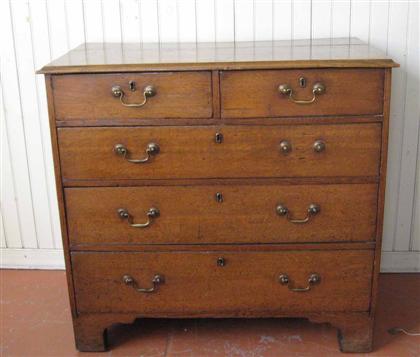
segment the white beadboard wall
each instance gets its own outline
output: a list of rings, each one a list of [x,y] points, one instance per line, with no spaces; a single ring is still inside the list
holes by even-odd
[[[402,66],[393,73],[388,180],[384,229],[382,271],[401,272],[420,271],[420,171],[419,46],[419,1],[401,1],[311,0],[303,1],[275,0],[21,0],[0,0],[0,27],[1,75],[0,79],[1,121],[1,207],[0,224],[1,266],[15,268],[60,268],[64,266],[54,179],[45,90],[43,77],[35,74],[36,69],[83,42],[172,42],[176,41],[189,42],[267,40],[338,37],[357,37],[383,50]]]

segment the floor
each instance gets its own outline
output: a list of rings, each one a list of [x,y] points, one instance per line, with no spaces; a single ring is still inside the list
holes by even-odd
[[[301,319],[252,319],[156,320],[152,319],[138,320],[132,325],[117,325],[110,329],[109,334],[110,351],[101,354],[95,353],[79,353],[74,348],[73,337],[64,271],[34,271],[2,270],[1,275],[1,300],[0,357],[19,356],[84,356],[119,356],[156,357],[160,356],[199,357],[215,356],[238,357],[343,356],[338,351],[335,329],[326,324],[316,325]],[[420,331],[420,274],[385,274],[380,276],[380,290],[375,337],[375,350],[370,356],[385,356],[389,357],[420,356],[420,337],[412,337],[401,334],[391,336],[386,330],[397,325],[412,331]]]

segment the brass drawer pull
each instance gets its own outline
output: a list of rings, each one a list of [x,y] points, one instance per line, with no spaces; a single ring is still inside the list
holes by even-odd
[[[313,96],[311,99],[307,100],[303,100],[295,99],[293,96],[293,91],[291,87],[287,84],[283,84],[279,85],[278,90],[281,94],[286,96],[295,103],[298,104],[309,104],[313,103],[316,99],[318,94],[319,95],[325,93],[326,87],[322,83],[316,82],[318,83],[315,83],[312,90]]]
[[[143,92],[143,101],[140,103],[125,103],[123,99],[125,94],[121,86],[117,85],[113,86],[112,85],[111,91],[114,97],[115,97],[119,98],[122,105],[128,107],[141,107],[143,106],[147,103],[147,99],[156,95],[156,88],[151,85],[144,87]]]
[[[308,279],[308,286],[304,288],[298,287],[293,287],[289,286],[290,280],[287,274],[281,274],[278,279],[281,284],[283,285],[287,285],[289,290],[293,291],[294,292],[305,292],[310,290],[312,286],[312,285],[320,283],[321,279],[320,275],[316,273],[311,273]]]
[[[307,211],[307,215],[305,218],[301,219],[295,219],[290,217],[290,212],[288,208],[284,205],[282,204],[278,204],[276,208],[276,211],[278,215],[282,216],[286,216],[287,219],[292,223],[300,224],[305,223],[309,221],[311,217],[319,213],[321,209],[320,205],[312,203],[308,207]]]
[[[326,145],[324,141],[322,140],[316,140],[313,145],[313,150],[317,153],[323,152],[326,148]]]
[[[290,142],[286,140],[282,140],[280,143],[280,150],[283,154],[287,154],[288,153],[292,150],[292,146]]]
[[[123,144],[116,144],[114,147],[114,151],[117,155],[121,156],[126,160],[131,163],[145,163],[150,161],[152,157],[152,156],[156,155],[160,152],[160,148],[158,144],[154,143],[149,143],[146,148],[145,153],[146,151],[146,157],[145,157],[141,159],[131,159],[127,158],[127,155],[129,151]]]
[[[159,285],[160,284],[164,283],[164,276],[158,274],[153,277],[152,281],[153,287],[149,288],[140,288],[137,283],[132,276],[128,275],[123,275],[122,280],[125,285],[130,286],[138,292],[147,293],[151,293],[156,291]]]
[[[147,222],[143,223],[135,223],[133,222],[134,220],[132,215],[126,209],[122,208],[118,209],[117,212],[120,218],[125,219],[126,219],[131,227],[138,228],[145,228],[151,225],[153,219],[159,217],[160,213],[159,209],[153,207],[148,210],[147,215],[148,218]]]

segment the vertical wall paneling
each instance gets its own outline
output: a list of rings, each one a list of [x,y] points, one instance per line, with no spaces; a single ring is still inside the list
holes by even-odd
[[[216,42],[223,42],[234,41],[235,37],[235,31],[234,8],[234,0],[215,0],[215,37]]]
[[[157,0],[140,0],[141,2],[140,7],[141,5],[141,16],[140,20],[141,24],[141,30],[143,42],[159,42],[160,40],[159,28],[158,13],[158,4]]]
[[[350,33],[351,19],[351,0],[342,0],[338,1],[332,2],[332,9],[331,13],[332,21],[332,25],[331,38],[338,38],[343,37],[348,38]]]
[[[312,4],[312,0],[302,0],[298,1],[292,1],[292,40],[305,39],[311,39],[311,30],[312,26],[311,22],[312,18],[311,14]]]
[[[369,36],[368,41],[373,44],[379,48],[386,50],[388,38],[388,28],[389,14],[390,0],[378,1],[370,0],[370,9]]]
[[[16,66],[17,70],[21,109],[26,149],[26,157],[28,165],[30,185],[30,189],[32,197],[32,208],[35,224],[35,232],[38,247],[46,246],[51,247],[53,243],[48,201],[44,199],[47,195],[46,174],[43,152],[41,130],[39,124],[39,112],[36,86],[34,70],[34,63],[31,48],[31,31],[28,20],[29,14],[27,4],[23,2],[11,2],[12,7],[11,11],[13,15],[13,21],[12,28],[14,36]]]
[[[263,40],[261,41],[273,40],[273,18],[272,14],[273,6],[273,1],[269,0],[254,1],[254,40],[258,41]]]
[[[275,40],[292,39],[292,24],[293,26],[292,17],[292,0],[274,0],[273,3],[273,36]]]
[[[7,247],[6,242],[5,231],[3,223],[2,212],[0,208],[0,248],[5,248]]]
[[[160,38],[161,42],[175,42],[179,41],[178,12],[178,2],[170,0],[159,0],[158,4],[159,6],[159,18]]]
[[[179,36],[179,40],[185,42],[196,42],[196,4],[195,0],[177,0],[177,7],[178,20],[177,24],[178,28],[177,31]]]
[[[102,7],[102,0],[85,0],[81,3],[83,4],[83,9],[85,34],[86,42],[104,42],[103,28]]]
[[[66,7],[68,12],[74,5],[70,6],[70,3],[63,0],[54,0],[52,1],[49,0],[45,1],[36,1],[37,6],[46,6],[49,31],[49,36],[51,55],[52,58],[56,58],[63,55],[65,53],[70,49],[70,31],[67,30],[67,24],[70,28],[74,31],[76,26],[73,26],[74,21],[77,21],[77,17],[74,18],[66,16]],[[77,5],[77,0],[74,4]]]
[[[37,0],[30,0],[28,4],[29,20],[33,60],[33,67],[30,73],[35,77],[36,85],[36,94],[38,113],[38,122],[40,130],[43,160],[44,160],[44,170],[47,194],[43,199],[48,203],[49,210],[44,212],[49,218],[51,224],[52,244],[49,241],[49,236],[38,235],[39,245],[43,248],[61,248],[62,244],[61,237],[60,223],[58,213],[58,206],[56,196],[54,169],[50,136],[50,132],[45,87],[45,82],[43,76],[35,76],[34,72],[44,64],[51,60],[51,53],[48,29],[47,7],[43,6],[37,6]],[[76,43],[74,38],[70,38],[70,44],[73,40],[73,45],[80,44],[80,39]]]
[[[395,249],[395,238],[397,231],[397,218],[399,214],[407,214],[406,210],[400,210],[398,204],[399,200],[401,175],[400,176],[402,144],[404,127],[404,117],[407,73],[406,72],[407,30],[408,4],[392,2],[386,12],[388,16],[386,41],[380,41],[383,50],[387,50],[389,55],[393,57],[402,66],[393,71],[392,86],[393,90],[391,100],[389,147],[388,155],[389,159],[385,205],[386,205],[384,225],[383,247],[386,251]],[[399,238],[404,240],[408,250],[409,238]]]
[[[2,226],[3,237],[2,238],[2,245],[11,248],[22,248],[22,240],[20,230],[19,214],[17,206],[15,188],[15,182],[11,162],[11,158],[9,150],[9,141],[7,133],[5,105],[3,98],[2,82],[0,80],[0,102],[1,100],[0,117],[1,143],[1,180],[0,195]]]
[[[196,3],[196,18],[197,38],[197,42],[215,42],[215,5],[214,0],[202,1],[197,0]]]
[[[105,42],[122,42],[121,25],[121,15],[120,4],[119,0],[107,0],[102,2],[102,10],[103,32],[103,37]],[[139,17],[141,7],[139,2]],[[141,23],[140,25],[140,31],[141,29]]]
[[[2,90],[1,77],[0,79],[0,135],[1,133],[0,142],[0,172],[3,172],[4,168],[3,168],[5,157],[3,157],[3,153],[6,148],[4,144],[6,142],[7,138],[5,134],[4,125],[5,120],[3,100],[2,99]],[[0,248],[7,248],[5,230],[3,223],[3,214],[2,212],[3,208],[3,204],[0,204]],[[3,195],[3,185],[0,189],[0,203],[4,202],[3,201],[2,197]],[[17,237],[20,237],[20,234],[17,234]]]
[[[68,40],[68,44],[69,48],[73,48],[77,46],[86,41],[86,37],[84,21],[84,9],[82,0],[73,0],[64,2],[64,7],[66,30]],[[32,0],[34,4],[33,8],[38,7],[36,4],[39,0]],[[109,3],[113,0],[107,0],[106,3]]]
[[[415,189],[413,196],[414,196],[413,218],[412,227],[411,237],[412,237],[410,250],[420,252],[420,129],[419,127],[417,142],[418,143],[417,148],[416,176]],[[420,77],[420,73],[418,72],[418,78]]]
[[[39,105],[37,97],[37,86],[35,76],[35,67],[32,46],[32,39],[28,3],[21,1],[11,1],[12,8],[11,8],[13,19],[13,31],[15,42],[16,63],[18,78],[19,93],[21,101],[22,115],[26,148],[26,154],[28,166],[30,183],[30,188],[32,199],[32,207],[35,224],[35,232],[37,240],[37,246],[41,248],[52,248],[54,244],[52,232],[52,226],[48,198],[48,194],[47,181],[42,133],[40,122],[40,114]]]
[[[408,14],[408,22],[404,23],[397,27],[404,33],[404,24],[408,30],[407,36],[406,70],[406,81],[405,96],[403,104],[404,109],[403,125],[401,132],[401,143],[400,172],[405,174],[400,175],[399,186],[398,207],[407,207],[407,210],[398,210],[395,236],[400,238],[394,240],[394,250],[399,251],[404,251],[412,249],[414,240],[420,240],[420,237],[415,238],[412,231],[413,219],[415,219],[413,186],[415,188],[419,130],[420,120],[420,111],[419,101],[420,95],[419,86],[420,80],[419,65],[419,26],[418,28],[419,15],[418,6],[411,4],[404,6],[400,4],[392,4],[391,9],[391,13],[402,17]],[[409,25],[417,23],[417,28]],[[402,8],[394,9],[397,5]],[[390,28],[393,22],[390,21]]]
[[[249,0],[242,1],[238,0],[235,0],[235,6],[234,10],[235,16],[235,41],[252,41],[254,37],[254,2]]]
[[[124,42],[131,42],[140,44],[142,40],[143,28],[141,27],[140,8],[140,2],[136,0],[128,0],[126,1],[120,1],[121,26],[122,40]]]
[[[383,271],[420,271],[420,125],[419,90],[420,76],[418,44],[419,40],[419,1],[371,0],[362,1],[354,0],[85,0],[1,0],[0,5],[1,61],[0,76],[1,156],[0,233],[1,265],[11,267],[63,267],[59,218],[56,198],[44,79],[34,74],[37,68],[84,42],[133,42],[140,46],[144,43],[185,42],[209,42],[267,40],[292,40],[322,38],[357,37],[386,52],[402,66],[393,71],[388,173],[383,240]],[[151,61],[159,60],[157,53],[155,58],[146,58]],[[240,44],[235,51],[242,51]]]
[[[369,34],[370,23],[371,9],[371,1],[351,1],[350,6],[351,17],[350,22],[350,37],[356,37],[365,42],[368,42],[370,37]]]
[[[37,236],[33,208],[31,186],[27,152],[25,130],[22,115],[22,104],[19,90],[19,81],[17,69],[15,46],[15,39],[13,31],[12,14],[9,2],[2,1],[0,4],[2,43],[1,50],[1,75],[2,83],[7,83],[7,91],[2,91],[5,110],[5,125],[4,127],[8,140],[11,170],[10,172],[12,176],[14,185],[16,205],[18,210],[19,220],[20,237],[21,241],[19,245],[26,248],[38,248]],[[9,240],[15,241],[17,237],[8,237]],[[7,191],[10,187],[7,188],[1,191]]]
[[[313,0],[312,7],[312,26],[311,31],[312,33],[311,38],[327,38],[331,36],[332,30],[332,2],[323,0]]]

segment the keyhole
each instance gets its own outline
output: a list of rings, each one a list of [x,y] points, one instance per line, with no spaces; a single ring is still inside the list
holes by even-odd
[[[223,194],[221,192],[217,192],[215,195],[216,200],[218,203],[222,203],[223,201]]]
[[[130,91],[134,91],[136,90],[136,86],[135,81],[131,80],[130,82],[129,80],[129,87]]]
[[[223,134],[218,132],[215,135],[215,142],[219,144],[223,142]]]
[[[226,263],[225,258],[221,257],[217,258],[217,266],[222,267],[224,267]]]
[[[300,77],[299,80],[299,85],[301,88],[305,88],[306,86],[306,82],[307,84],[306,78],[302,77]]]

